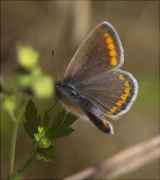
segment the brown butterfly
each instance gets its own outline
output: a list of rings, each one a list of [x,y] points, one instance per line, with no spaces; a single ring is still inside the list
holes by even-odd
[[[118,69],[123,65],[124,60],[123,49],[121,42],[117,33],[113,26],[107,22],[102,22],[92,31],[84,41],[71,61],[65,73],[63,82],[59,81],[55,82],[55,91],[56,95],[60,101],[64,103],[66,107],[78,114],[88,118],[91,122],[101,130],[107,133],[113,134],[113,128],[110,122],[107,121],[106,118],[116,119],[128,111],[132,105],[136,98],[138,93],[138,84],[136,80],[131,73],[124,71]]]

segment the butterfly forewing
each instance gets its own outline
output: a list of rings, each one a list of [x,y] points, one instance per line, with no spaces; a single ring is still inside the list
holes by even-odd
[[[66,71],[64,78],[64,82],[71,83],[69,84],[75,85],[93,77],[106,72],[112,69],[120,67],[123,63],[123,49],[120,40],[116,31],[110,24],[106,22],[103,22],[93,30],[85,40],[82,44],[70,63]]]

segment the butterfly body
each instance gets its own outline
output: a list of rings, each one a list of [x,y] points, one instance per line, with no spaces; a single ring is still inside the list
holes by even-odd
[[[58,81],[57,80],[55,88],[56,87],[55,91],[58,98],[67,108],[71,110],[77,114],[84,116],[89,116],[92,123],[100,129],[105,132],[107,132],[113,134],[113,131],[109,124],[107,124],[105,120],[103,121],[101,121],[102,117],[104,119],[103,113],[102,112],[98,106],[88,98],[83,95],[75,89],[71,85],[62,83]]]
[[[65,104],[65,106],[74,112],[86,117],[97,127],[101,130],[107,133],[113,134],[113,128],[110,122],[107,121],[106,118],[117,119],[129,110],[137,96],[138,90],[138,84],[136,80],[131,73],[119,69],[122,65],[124,60],[123,53],[123,49],[118,35],[115,29],[107,22],[103,22],[95,28],[89,35],[82,44],[77,52],[71,61],[65,73],[63,82],[57,81],[55,84],[55,92],[59,100]]]

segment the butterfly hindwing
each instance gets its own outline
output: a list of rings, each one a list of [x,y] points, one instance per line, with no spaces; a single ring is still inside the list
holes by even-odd
[[[115,71],[111,71],[95,77],[91,78],[84,82],[83,82],[76,86],[76,89],[82,94],[88,98],[96,104],[101,110],[104,114],[113,118],[114,119],[118,118],[120,116],[129,110],[135,99],[137,95],[138,91],[138,85],[136,79],[128,72],[126,72],[121,70],[117,70]]]

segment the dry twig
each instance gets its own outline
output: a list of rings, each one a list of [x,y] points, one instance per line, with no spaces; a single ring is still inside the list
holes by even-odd
[[[156,136],[156,137],[144,141],[121,152],[99,163],[80,172],[68,177],[63,180],[65,180],[94,179],[102,177],[105,179],[109,179],[109,180],[117,178],[122,175],[126,174],[135,170],[158,158],[160,155],[160,147],[158,147],[160,143],[160,136]]]

